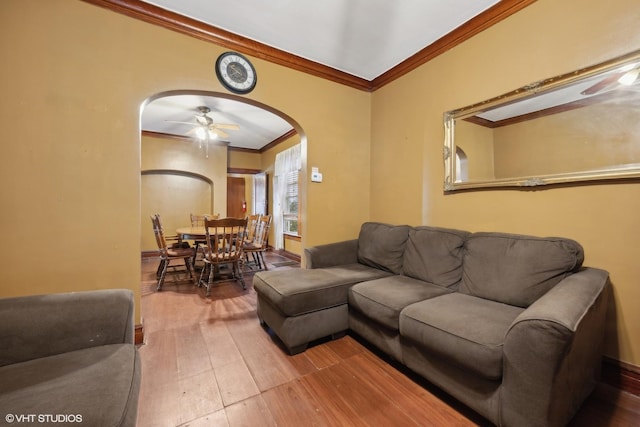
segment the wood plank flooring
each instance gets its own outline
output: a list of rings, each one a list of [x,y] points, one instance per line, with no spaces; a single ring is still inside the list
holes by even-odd
[[[210,298],[204,298],[204,289],[168,278],[161,292],[155,292],[157,260],[144,258],[142,262],[141,291],[145,344],[139,347],[142,363],[142,381],[137,426],[234,426],[461,426],[490,425],[487,421],[433,386],[390,361],[350,334],[338,340],[319,342],[300,355],[289,356],[277,338],[259,324],[256,313],[256,295],[252,287],[252,273],[246,273],[247,291],[234,282],[222,282],[214,287]],[[626,396],[619,403],[615,394],[594,393],[572,422],[571,426],[605,426],[616,427],[640,425],[640,401]],[[267,254],[269,266],[288,260],[275,254]],[[288,265],[277,269],[298,268]]]

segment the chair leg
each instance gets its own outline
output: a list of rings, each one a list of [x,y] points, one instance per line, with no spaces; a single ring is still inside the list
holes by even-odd
[[[257,265],[258,266],[258,270],[261,270],[262,268],[262,266],[259,252],[253,252],[254,261]]]
[[[237,275],[242,286],[242,290],[246,290],[246,286],[243,275],[242,271],[243,267],[241,264],[241,260],[237,260],[239,261],[233,264],[233,268],[237,271]]]
[[[163,269],[165,261],[164,259],[161,259],[156,272],[156,278],[159,279]]]
[[[157,291],[160,291],[162,288],[166,274],[168,268],[169,262],[168,260],[162,260],[161,262],[162,268],[163,266],[159,279],[158,277]]]
[[[264,251],[260,251],[258,254],[258,255],[262,262],[263,267],[264,265],[264,270],[268,270],[268,268],[267,264],[264,259]]]
[[[210,264],[206,263],[205,263],[200,273],[200,274],[197,285],[199,287],[203,286],[203,281],[208,268],[210,268]]]
[[[185,266],[188,273],[192,281],[193,281],[194,285],[196,284],[196,279],[194,266],[191,260],[191,257],[185,257],[184,260]]]
[[[210,296],[211,290],[211,288],[213,284],[215,272],[215,269],[213,265],[210,265],[209,268],[209,275],[208,279],[206,295],[207,297]]]
[[[195,268],[198,252],[199,246],[200,244],[197,240],[195,243],[195,247],[194,254],[192,258],[192,263],[194,268]]]

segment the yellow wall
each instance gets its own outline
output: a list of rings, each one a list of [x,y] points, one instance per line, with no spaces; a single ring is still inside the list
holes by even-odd
[[[229,150],[228,155],[228,163],[230,168],[247,169],[261,170],[261,154],[257,152],[252,152],[233,150]]]
[[[640,187],[637,183],[605,184],[524,191],[499,190],[443,194],[443,112],[478,102],[538,80],[599,62],[640,47],[640,11],[635,0],[615,0],[584,5],[580,0],[540,0],[520,12],[371,94],[253,58],[260,79],[257,87],[248,97],[293,117],[299,131],[305,160],[302,181],[303,247],[356,237],[361,223],[369,219],[391,222],[572,237],[581,242],[586,250],[586,264],[609,270],[616,294],[608,326],[607,355],[640,365],[639,252],[635,237],[640,229]],[[0,49],[3,53],[0,81],[3,85],[0,118],[3,156],[0,230],[6,243],[0,251],[7,267],[0,272],[0,296],[118,287],[133,289],[139,306],[141,211],[141,152],[139,114],[142,103],[152,95],[171,90],[202,90],[225,93],[212,71],[215,60],[225,49],[76,0],[3,0],[0,4]],[[310,167],[318,167],[325,177],[322,184],[308,183]]]
[[[499,231],[540,235],[558,235],[576,239],[584,246],[586,254],[585,265],[603,268],[610,272],[614,290],[614,298],[608,322],[606,348],[607,355],[636,365],[640,364],[640,262],[640,247],[636,244],[640,226],[640,185],[636,182],[539,189],[535,191],[496,190],[443,194],[443,112],[473,104],[544,78],[551,77],[612,58],[640,47],[640,10],[636,0],[616,0],[590,3],[586,8],[581,0],[540,0],[521,11],[374,93],[372,103],[372,156],[371,219],[394,223],[424,224],[465,229],[472,231]]]
[[[0,296],[8,296],[117,287],[129,288],[135,292],[139,317],[139,296],[141,237],[141,141],[139,120],[141,105],[153,95],[169,90],[200,90],[227,93],[218,82],[212,69],[216,59],[226,49],[77,0],[3,0],[0,4],[0,49],[3,53],[0,81],[3,85],[0,119],[4,161],[0,173],[2,185],[2,208],[0,231],[7,243],[0,252],[7,267],[0,272]],[[304,244],[311,245],[333,239],[351,238],[360,223],[368,219],[369,191],[370,94],[255,58],[251,58],[259,75],[257,88],[246,97],[267,105],[293,118],[303,135],[304,151],[313,165],[323,168],[326,183],[315,186],[303,211],[330,207],[341,215],[311,215]]]
[[[227,148],[223,146],[210,145],[207,159],[204,150],[199,148],[197,143],[184,139],[143,135],[141,141],[141,168],[143,172],[166,170],[171,172],[159,174],[144,174],[141,179],[141,251],[157,250],[157,246],[150,221],[150,215],[157,213],[161,215],[162,225],[167,235],[175,234],[176,228],[190,226],[190,213],[199,214],[226,214],[227,196]]]

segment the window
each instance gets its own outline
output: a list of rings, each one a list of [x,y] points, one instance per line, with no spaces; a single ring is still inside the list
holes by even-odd
[[[298,171],[293,171],[286,174],[286,192],[283,210],[283,233],[297,235],[299,230],[298,191],[298,179],[299,175]]]
[[[301,166],[301,145],[298,144],[277,154],[275,160],[274,183],[274,205],[273,218],[274,236],[275,240],[274,244],[275,250],[284,249],[284,234],[300,236],[301,231],[300,212],[299,208],[300,204],[299,183]]]
[[[268,211],[267,190],[267,174],[263,172],[264,173],[255,174],[253,177],[253,214],[267,215]]]

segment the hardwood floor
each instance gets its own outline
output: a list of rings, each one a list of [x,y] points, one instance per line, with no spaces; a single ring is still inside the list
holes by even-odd
[[[161,293],[155,291],[157,260],[147,258],[142,261],[142,313],[146,343],[139,348],[142,361],[142,381],[138,417],[138,426],[341,426],[461,426],[490,425],[487,421],[433,386],[390,361],[350,335],[337,340],[322,342],[295,356],[288,356],[277,338],[259,325],[256,314],[256,295],[252,287],[252,273],[246,273],[247,291],[234,282],[223,282],[213,287],[211,298],[204,298],[204,288],[197,289],[188,282],[174,283],[168,277]],[[625,426],[640,425],[640,400],[632,396],[618,396],[613,392],[595,392],[573,420],[570,426]],[[271,268],[288,269],[297,267],[278,255],[269,254],[265,257]]]

